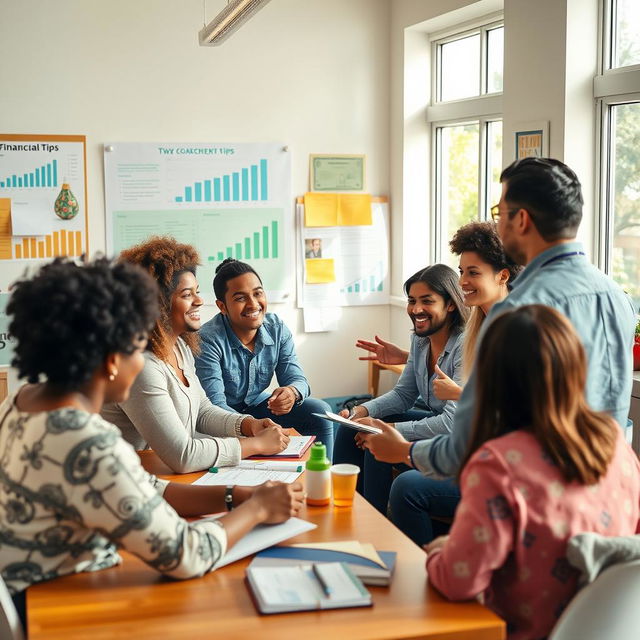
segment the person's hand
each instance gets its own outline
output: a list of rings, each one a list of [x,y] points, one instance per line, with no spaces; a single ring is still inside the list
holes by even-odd
[[[376,427],[382,430],[382,434],[371,434],[363,432],[358,433],[358,439],[362,447],[368,449],[371,453],[378,461],[391,463],[407,463],[411,444],[396,430],[394,425],[389,424],[377,419],[369,418],[365,418],[357,421],[360,423]]]
[[[457,383],[443,372],[436,363],[435,368],[436,377],[432,384],[433,391],[435,396],[442,401],[452,400],[457,401],[461,395],[462,389]]]
[[[303,504],[304,498],[303,488],[301,482],[289,483],[284,483],[269,481],[257,487],[247,504],[251,503],[259,513],[259,520],[270,525],[282,522],[298,514]]]
[[[358,431],[355,436],[355,441],[357,446],[362,449],[364,449],[367,447],[365,445],[366,441],[365,437],[368,435],[366,432],[362,432]],[[394,429],[395,429],[395,423],[387,423],[377,420],[375,426],[381,422],[385,425]],[[362,422],[359,419],[358,422]]]
[[[289,445],[290,437],[284,432],[281,427],[275,425],[269,426],[261,431],[255,438],[257,449],[256,453],[262,455],[271,455],[276,454],[284,450]]]
[[[422,546],[428,556],[429,555],[435,552],[441,551],[444,546],[447,542],[450,537],[447,535],[436,537],[431,543]]]
[[[268,418],[258,419],[248,415],[241,423],[241,430],[244,436],[258,436],[261,432],[270,427],[280,427],[274,421]]]
[[[350,411],[346,409],[341,410],[339,413],[340,416],[351,419],[356,419],[363,418],[368,416],[368,410],[364,406],[360,405],[355,405]]]
[[[368,361],[377,360],[381,363],[386,364],[406,364],[408,357],[408,351],[403,350],[394,344],[383,340],[376,334],[374,343],[366,340],[358,339],[355,346],[371,353],[373,355],[359,357],[359,360],[363,360]]]
[[[297,399],[296,393],[291,386],[288,386],[276,388],[267,401],[267,406],[274,415],[283,415],[289,412],[294,405]]]

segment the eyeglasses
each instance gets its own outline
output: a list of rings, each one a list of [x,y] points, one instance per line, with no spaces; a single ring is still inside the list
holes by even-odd
[[[490,210],[490,214],[494,223],[498,222],[502,214],[499,209],[499,205],[495,204],[497,205],[492,206]],[[517,208],[507,211],[507,215],[512,216],[520,209]]]

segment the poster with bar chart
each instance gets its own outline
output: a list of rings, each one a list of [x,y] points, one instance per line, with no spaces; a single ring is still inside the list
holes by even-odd
[[[290,183],[290,154],[277,144],[177,143],[110,143],[105,146],[105,193],[107,216],[107,252],[115,254],[154,235],[170,235],[197,248],[202,262],[198,276],[206,302],[213,303],[211,284],[216,266],[227,257],[250,262],[262,278],[271,301],[285,300],[292,286],[290,273],[292,222]]]
[[[85,136],[28,135],[0,134],[0,262],[2,274],[0,278],[0,288],[4,288],[24,270],[24,261],[52,259],[57,256],[79,257],[87,250],[86,157]],[[71,219],[62,219],[55,214],[54,205],[64,183],[68,184],[79,205],[79,213]]]
[[[303,307],[326,307],[389,304],[389,219],[388,202],[383,198],[372,198],[372,225],[324,227],[308,227],[304,225],[304,204],[298,203],[296,216],[300,233],[299,255],[308,257],[307,249],[314,242],[321,251],[321,260],[333,262],[332,277],[323,282],[310,283],[307,272],[314,259],[303,259],[304,266],[298,279],[299,305]]]

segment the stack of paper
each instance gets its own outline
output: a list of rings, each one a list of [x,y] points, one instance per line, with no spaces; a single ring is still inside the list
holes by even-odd
[[[342,541],[338,542],[323,542],[305,543],[286,546],[278,546],[267,549],[258,554],[250,566],[263,567],[272,567],[295,566],[311,563],[343,562],[347,564],[353,573],[359,577],[365,584],[370,585],[384,586],[389,585],[396,561],[396,552],[388,551],[376,551],[373,545],[356,541]]]
[[[278,613],[310,610],[368,606],[372,604],[371,595],[364,587],[361,582],[344,563],[324,563],[274,568],[250,565],[247,570],[247,579],[255,597],[258,608],[262,613]]]
[[[256,486],[270,480],[291,483],[299,477],[304,469],[304,462],[276,461],[241,461],[238,466],[217,468],[213,467],[192,484],[200,485],[227,486],[225,485]]]

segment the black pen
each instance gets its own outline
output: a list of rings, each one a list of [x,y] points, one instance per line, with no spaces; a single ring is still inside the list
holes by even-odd
[[[313,573],[317,580],[320,584],[323,592],[326,597],[331,597],[332,590],[320,572],[316,563],[311,565]]]

